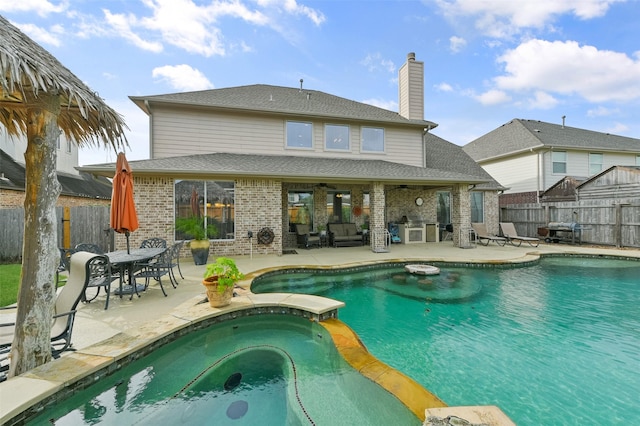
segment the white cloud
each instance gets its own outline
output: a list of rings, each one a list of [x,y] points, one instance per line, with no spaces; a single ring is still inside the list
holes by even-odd
[[[529,100],[529,107],[533,109],[550,109],[554,107],[558,104],[558,100],[549,94],[545,92],[541,91],[536,91],[534,97]]]
[[[41,44],[56,46],[61,46],[61,27],[58,25],[53,27],[51,32],[47,30],[32,24],[20,24],[12,23],[17,27],[35,41]]]
[[[615,114],[617,114],[621,111],[618,109],[611,109],[601,106],[596,107],[598,108],[593,109],[589,109],[587,112],[587,116],[592,118],[597,117],[607,116]]]
[[[499,90],[491,89],[479,95],[472,96],[483,105],[494,105],[503,103],[507,102],[511,100],[511,98],[508,94],[503,91]]]
[[[144,40],[137,34],[136,34],[132,28],[132,23],[135,27],[137,20],[134,15],[114,14],[110,13],[108,10],[104,10],[105,18],[107,23],[115,32],[119,36],[130,42],[141,49],[157,53],[163,50],[162,44],[158,42],[152,42]]]
[[[41,16],[46,16],[52,13],[60,13],[65,11],[68,7],[68,1],[61,1],[56,4],[53,2],[46,0],[0,0],[0,10],[4,12],[34,12]]]
[[[626,0],[528,0],[506,1],[484,0],[436,0],[436,3],[447,17],[454,20],[466,18],[474,19],[474,26],[485,35],[497,38],[505,38],[529,29],[540,29],[550,26],[559,15],[572,14],[578,18],[583,20],[595,18],[605,15],[611,5],[616,2]]]
[[[452,52],[456,53],[463,49],[466,46],[467,42],[464,38],[459,37],[455,36],[453,36],[449,38],[450,44],[450,48]]]
[[[396,67],[392,60],[385,59],[381,57],[383,56],[379,53],[368,54],[360,63],[367,68],[369,72],[383,71],[394,74],[396,71]]]
[[[167,83],[173,88],[182,91],[193,91],[211,89],[215,87],[206,77],[202,72],[185,64],[173,66],[166,66],[155,68],[152,72],[152,77]]]
[[[453,87],[447,83],[443,83],[445,82],[439,84],[434,86],[434,87],[437,91],[446,92],[451,92],[453,91]]]
[[[622,123],[616,122],[613,126],[608,129],[607,128],[607,133],[614,134],[622,134],[628,131],[629,127],[626,125]]]
[[[389,100],[375,99],[371,98],[373,99],[368,99],[360,101],[363,103],[385,109],[391,111],[397,111],[398,109],[398,105],[397,101]]]
[[[566,95],[576,94],[591,102],[618,101],[628,101],[640,99],[640,59],[633,59],[623,53],[601,50],[591,46],[581,46],[575,41],[559,42],[551,42],[534,39],[521,44],[514,49],[508,51],[498,59],[498,63],[504,63],[505,75],[494,78],[498,90],[537,91]]]

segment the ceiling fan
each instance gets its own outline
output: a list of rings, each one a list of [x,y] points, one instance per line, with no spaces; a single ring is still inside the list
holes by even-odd
[[[337,188],[329,185],[325,183],[318,183],[318,184],[314,186],[314,188],[325,189],[330,189],[334,190]]]

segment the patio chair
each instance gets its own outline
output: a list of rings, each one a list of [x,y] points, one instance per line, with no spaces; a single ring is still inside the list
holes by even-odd
[[[104,288],[106,295],[105,310],[108,309],[112,281],[120,278],[120,274],[119,270],[113,270],[107,256],[103,255],[98,255],[93,258],[89,264],[89,278],[88,283],[82,298],[82,302],[89,303],[98,297],[101,288]],[[90,288],[95,288],[96,292],[94,296],[90,298],[86,294]]]
[[[180,241],[173,244],[170,248],[171,252],[170,259],[170,272],[176,285],[178,284],[177,279],[175,275],[174,268],[177,267],[180,275],[182,279],[184,279],[180,267],[180,252],[185,241]]]
[[[176,289],[176,284],[173,279],[170,265],[171,263],[171,250],[168,249],[146,262],[138,263],[134,266],[135,273],[134,278],[145,278],[145,290],[148,288],[150,280],[153,279],[158,282],[165,298],[167,294],[162,283],[162,276],[168,275],[172,286]]]
[[[538,247],[540,241],[538,237],[534,237],[518,236],[517,232],[513,223],[509,222],[500,222],[500,226],[502,234],[507,240],[511,244],[517,247],[519,247],[523,242],[527,242],[530,246],[534,247]]]
[[[167,248],[167,243],[165,239],[155,237],[153,238],[145,239],[141,244],[140,248]]]
[[[451,224],[446,224],[444,228],[443,233],[442,241],[448,241],[446,240],[452,241],[453,239],[453,225]]]
[[[301,246],[308,249],[313,246],[320,247],[321,240],[319,235],[311,235],[310,228],[308,224],[296,224],[296,232],[297,242],[298,246]]]
[[[500,246],[504,246],[507,242],[506,238],[493,235],[489,234],[486,229],[486,225],[483,223],[471,223],[472,227],[476,237],[476,241],[481,244],[487,246],[490,242],[494,242]]]
[[[70,259],[72,254],[77,251],[74,249],[69,249],[59,248],[60,255],[60,259],[58,267],[56,271],[56,289],[61,286],[65,284],[68,278],[66,275],[64,278],[59,277],[61,273],[68,275],[70,268]]]
[[[75,246],[75,250],[78,251],[83,251],[92,253],[97,254],[104,254],[104,252],[97,244],[89,243],[80,243]]]
[[[77,305],[82,297],[89,280],[91,263],[96,257],[95,253],[83,252],[78,252],[71,255],[70,262],[70,272],[66,285],[62,287],[56,296],[53,319],[51,327],[51,349],[53,358],[57,358],[60,353],[71,348],[72,344],[71,339]],[[5,376],[9,366],[8,356],[13,341],[15,330],[15,323],[0,324],[0,376]]]

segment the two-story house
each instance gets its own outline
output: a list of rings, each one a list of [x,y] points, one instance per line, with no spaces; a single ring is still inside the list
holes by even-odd
[[[455,230],[468,229],[473,217],[477,221],[491,220],[497,229],[497,190],[501,189],[462,149],[429,133],[437,124],[424,120],[423,63],[415,60],[411,53],[399,71],[399,113],[346,99],[304,87],[281,87],[262,84],[185,93],[130,97],[150,117],[150,160],[130,161],[133,172],[140,227],[131,237],[133,242],[151,236],[161,236],[171,240],[182,238],[172,230],[176,217],[203,216],[216,227],[210,238],[216,254],[246,254],[251,250],[279,254],[296,243],[291,224],[307,223],[316,231],[333,222],[352,222],[369,227],[371,249],[384,250],[387,224],[410,218],[430,223],[443,222],[452,223]],[[84,166],[85,171],[106,176],[113,175],[114,164]],[[465,247],[469,242],[469,233],[454,231],[454,244]],[[267,244],[258,237],[262,234],[274,236]]]
[[[640,165],[640,139],[614,135],[565,126],[563,117],[563,124],[555,124],[532,120],[515,119],[476,139],[463,147],[464,151],[472,158],[498,182],[508,188],[500,197],[500,205],[531,203],[537,203],[541,194],[562,180],[567,176],[582,181],[613,166],[633,166]]]

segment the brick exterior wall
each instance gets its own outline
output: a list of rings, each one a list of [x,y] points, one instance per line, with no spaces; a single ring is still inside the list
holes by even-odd
[[[468,187],[465,183],[461,185],[454,185],[454,186],[451,192],[451,207],[452,223],[454,231],[453,234],[453,244],[457,247],[466,247],[470,245],[469,233],[467,232],[470,228],[471,224],[470,203],[470,197]]]
[[[57,207],[93,206],[110,206],[110,199],[99,199],[83,197],[73,197],[64,195],[60,195],[56,203]],[[24,207],[24,203],[25,195],[24,191],[4,189],[0,189],[0,208],[20,208]]]
[[[282,254],[281,209],[282,194],[279,182],[257,179],[240,179],[235,181],[235,240],[211,240],[210,256],[249,255],[251,251],[261,254]],[[170,245],[174,242],[174,178],[155,177],[151,178],[134,176],[134,198],[139,221],[139,229],[130,234],[130,247],[138,247],[144,239],[152,237],[165,238]],[[261,245],[257,243],[257,232],[264,227],[270,228],[275,234],[273,244]],[[126,237],[122,234],[116,234],[115,239],[116,249],[124,249],[126,245]],[[185,244],[181,257],[191,256],[189,249]],[[251,229],[254,236],[251,241],[247,235]]]
[[[499,233],[499,194],[494,191],[484,191],[484,222],[488,233],[498,235]]]

